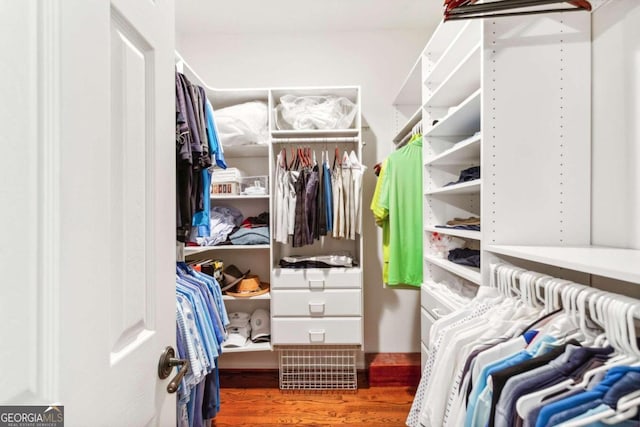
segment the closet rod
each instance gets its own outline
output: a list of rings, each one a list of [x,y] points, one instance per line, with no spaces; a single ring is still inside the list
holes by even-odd
[[[413,135],[411,132],[409,132],[396,144],[395,148],[397,149],[401,148],[406,145]]]
[[[316,143],[349,142],[358,142],[358,137],[329,137],[323,138],[313,137],[305,138],[301,137],[299,138],[272,138],[272,143]]]

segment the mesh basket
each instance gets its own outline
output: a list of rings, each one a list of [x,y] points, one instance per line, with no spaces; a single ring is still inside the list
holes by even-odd
[[[356,351],[359,346],[288,346],[279,348],[279,369],[280,389],[285,390],[357,390]]]

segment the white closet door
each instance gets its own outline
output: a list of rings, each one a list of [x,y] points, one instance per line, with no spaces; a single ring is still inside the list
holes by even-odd
[[[1,342],[0,361],[7,368],[0,389],[0,402],[47,404],[56,402],[65,406],[65,426],[175,425],[175,397],[166,392],[167,380],[158,380],[157,368],[161,351],[168,345],[175,346],[175,294],[174,95],[173,58],[174,13],[172,0],[139,1],[117,0],[26,0],[0,4],[1,43],[6,56],[1,86],[3,98],[1,171],[0,190],[3,208],[0,215],[5,231],[0,249],[0,266],[3,276],[0,297]]]

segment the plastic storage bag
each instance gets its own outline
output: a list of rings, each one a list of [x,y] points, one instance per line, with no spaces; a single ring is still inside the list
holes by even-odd
[[[351,127],[356,114],[356,105],[347,98],[328,95],[326,96],[305,96],[285,95],[280,98],[280,103],[276,108],[276,125],[280,130],[331,129],[346,129]]]
[[[233,146],[253,144],[268,144],[268,133],[267,124],[268,108],[266,103],[258,101],[253,101],[235,105],[214,111],[215,122],[221,142],[223,146]]]

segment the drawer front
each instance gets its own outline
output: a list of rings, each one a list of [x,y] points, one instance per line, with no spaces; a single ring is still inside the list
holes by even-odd
[[[335,289],[333,290],[272,290],[271,295],[272,300],[271,303],[272,316],[309,316],[313,317],[334,316],[362,316],[362,291],[355,289]]]
[[[272,318],[271,325],[271,337],[273,345],[312,344],[320,345],[329,344],[362,344],[362,318],[325,318],[321,319],[301,318]]]
[[[436,319],[435,319],[423,308],[421,308],[421,318],[420,316],[421,322],[421,342],[426,346],[429,342],[429,337],[430,329]]]
[[[431,290],[424,286],[421,289],[421,306],[429,312],[436,320],[452,312],[451,307],[441,300],[440,295],[434,294]]]
[[[288,269],[278,268],[273,270],[271,281],[271,289],[308,289],[315,290],[348,288],[361,288],[362,278],[362,271],[358,268],[341,268],[311,269]]]

